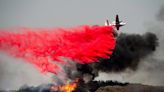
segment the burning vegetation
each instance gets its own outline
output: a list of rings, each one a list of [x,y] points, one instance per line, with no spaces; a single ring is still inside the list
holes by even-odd
[[[77,88],[78,80],[80,79],[75,79],[74,82],[70,83],[67,83],[60,86],[56,86],[54,85],[50,87],[51,92],[72,92]]]
[[[164,87],[156,87],[139,84],[122,83],[115,81],[95,81],[94,78],[97,77],[99,72],[101,71],[109,73],[110,72],[119,72],[123,71],[128,68],[134,71],[137,70],[138,66],[142,59],[151,54],[155,51],[158,44],[158,39],[156,35],[149,32],[142,35],[136,34],[127,34],[123,33],[119,34],[116,40],[112,32],[114,30],[110,27],[100,27],[96,26],[94,27],[85,26],[77,28],[68,30],[71,32],[67,32],[63,29],[56,29],[62,31],[56,34],[52,29],[50,33],[45,30],[39,32],[35,32],[31,31],[20,34],[14,34],[6,32],[1,32],[0,37],[0,48],[3,52],[5,50],[16,57],[22,58],[38,67],[44,72],[50,72],[55,74],[59,77],[63,75],[58,76],[58,72],[64,72],[67,79],[74,80],[71,82],[63,81],[58,84],[45,84],[35,87],[23,86],[18,90],[10,92],[146,92],[160,92],[164,92]],[[72,64],[62,60],[57,56],[69,57],[75,66],[75,68],[69,67],[71,66],[66,64]],[[87,75],[91,76],[86,82],[85,78]],[[10,52],[7,48],[11,47]],[[67,69],[62,67],[66,65]],[[58,62],[51,62],[56,60]],[[28,28],[23,30],[29,30]],[[77,32],[78,29],[81,32]],[[37,44],[31,44],[35,42]],[[0,91],[1,92],[6,92],[4,91]],[[59,79],[59,81],[63,79]]]
[[[42,85],[41,85],[37,87],[28,87],[28,86],[20,88],[19,90],[15,91],[0,91],[1,92],[164,92],[164,87],[162,86],[151,86],[139,84],[122,83],[120,83],[116,81],[91,81],[87,83],[86,83],[82,80],[77,81],[79,82],[75,82],[59,86],[56,86],[52,84]]]
[[[144,90],[148,90],[150,91],[147,91],[146,92],[162,92],[164,91],[163,87],[156,87],[138,84],[122,83],[115,81],[94,81],[94,78],[99,75],[98,74],[99,71],[110,72],[110,71],[119,72],[124,70],[128,68],[132,70],[136,70],[139,63],[140,63],[140,59],[141,59],[149,55],[155,51],[157,46],[158,46],[158,40],[155,34],[151,33],[147,33],[143,35],[134,34],[136,35],[124,34],[120,34],[117,39],[117,44],[113,54],[110,59],[98,59],[101,61],[99,62],[88,64],[77,64],[76,67],[76,74],[68,72],[66,72],[69,78],[70,78],[75,81],[68,83],[64,83],[61,85],[57,85],[51,84],[41,85],[37,87],[31,87],[25,86],[27,87],[22,87],[16,92],[109,92],[106,90],[110,90],[110,92],[145,92],[145,91]],[[83,78],[87,75],[85,74],[87,74],[88,74],[92,76],[89,80],[87,83]],[[74,79],[78,77],[80,79]],[[151,91],[149,89],[153,89]]]

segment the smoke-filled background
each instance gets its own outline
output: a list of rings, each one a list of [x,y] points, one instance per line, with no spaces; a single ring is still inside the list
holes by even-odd
[[[140,58],[140,62],[138,65],[134,64],[134,66],[129,69],[125,69],[124,71],[118,72],[110,72],[106,73],[104,72],[100,72],[99,77],[96,78],[96,80],[116,80],[130,82],[140,83],[152,85],[164,85],[164,76],[163,72],[164,68],[164,56],[163,58],[164,50],[164,36],[163,38],[164,30],[163,24],[164,22],[164,0],[144,0],[146,1],[140,0],[135,1],[129,0],[109,0],[100,1],[90,0],[91,1],[85,0],[71,0],[67,1],[61,0],[60,1],[54,0],[48,0],[44,1],[38,0],[27,0],[29,1],[21,0],[12,0],[14,1],[6,0],[0,2],[0,28],[17,27],[23,27],[21,26],[30,27],[67,27],[86,24],[96,25],[94,24],[103,25],[105,19],[109,19],[110,21],[114,20],[115,14],[119,14],[120,18],[121,19],[128,23],[126,26],[122,27],[120,31],[127,33],[136,33],[142,35],[135,35],[140,39],[145,39],[146,34],[143,33],[148,32],[152,32],[156,34],[159,41],[159,46],[154,51],[152,45],[147,45],[150,50],[146,50],[146,53],[138,52],[147,56],[146,58]],[[21,86],[25,84],[32,85],[38,85],[42,83],[48,83],[53,82],[54,79],[51,74],[43,75],[31,65],[26,63],[21,60],[13,58],[3,53],[0,53],[0,89],[17,89]],[[120,38],[127,38],[127,39],[132,38],[127,34],[121,34]],[[146,48],[141,48],[145,51]],[[120,42],[124,44],[121,40]]]

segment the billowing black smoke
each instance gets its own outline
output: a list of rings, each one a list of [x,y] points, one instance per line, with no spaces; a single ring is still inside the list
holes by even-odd
[[[100,62],[97,67],[97,69],[104,71],[121,71],[127,68],[133,69],[134,70],[136,69],[138,64],[139,64],[140,59],[141,59],[146,56],[150,54],[154,51],[155,51],[157,44],[157,39],[156,35],[155,35],[151,33],[147,33],[143,35],[132,34],[134,35],[121,34],[117,39],[117,43],[116,48],[111,59],[104,59],[100,60]]]
[[[110,59],[100,59],[100,62],[88,64],[79,65],[78,63],[77,67],[78,73],[74,73],[74,71],[69,71],[67,72],[69,76],[67,76],[71,79],[73,79],[75,78],[71,76],[73,75],[77,75],[79,76],[81,80],[79,80],[77,88],[72,92],[110,92],[108,91],[96,91],[101,89],[98,88],[106,87],[109,86],[108,89],[112,89],[110,88],[117,90],[116,88],[120,86],[122,90],[126,89],[130,90],[130,89],[134,90],[135,88],[136,90],[141,89],[138,91],[135,92],[141,92],[140,90],[142,89],[145,90],[144,86],[142,84],[140,89],[137,84],[121,83],[120,83],[116,81],[115,82],[108,80],[110,81],[90,81],[86,83],[84,79],[81,78],[85,77],[85,75],[85,74],[89,74],[92,76],[92,80],[98,75],[98,71],[110,72],[111,71],[120,72],[128,68],[134,70],[136,70],[138,65],[142,58],[143,58],[153,53],[158,45],[158,40],[155,34],[151,33],[146,33],[142,35],[136,34],[129,34],[121,33],[117,38],[117,42],[116,47]],[[42,85],[35,87],[32,86],[32,87],[27,86],[23,87],[16,91],[10,91],[12,92],[55,92],[53,91],[51,89],[51,87],[54,85],[52,84],[45,84],[47,85]],[[154,92],[159,92],[161,91],[151,91]],[[114,91],[117,92],[121,92],[119,91]],[[164,87],[160,87],[160,89]],[[161,92],[163,92],[163,88],[162,90]],[[56,92],[60,92],[58,91],[54,91]],[[124,91],[124,92],[128,92],[128,91]],[[149,90],[149,88],[146,89]],[[154,89],[155,88],[151,89],[154,90]],[[129,92],[133,92],[131,91],[129,91]],[[80,76],[83,75],[84,75],[84,76]],[[1,91],[4,92],[6,91]]]
[[[80,65],[78,63],[77,67],[78,71],[79,71],[83,74],[87,73],[93,75],[93,78],[97,75],[98,71],[110,72],[111,71],[120,72],[128,68],[134,70],[136,70],[138,65],[142,58],[143,58],[151,54],[155,51],[157,46],[158,46],[158,40],[155,34],[151,33],[148,32],[143,35],[135,34],[129,34],[121,33],[117,38],[117,42],[116,47],[113,53],[113,54],[110,59],[100,59],[100,62],[96,63]]]

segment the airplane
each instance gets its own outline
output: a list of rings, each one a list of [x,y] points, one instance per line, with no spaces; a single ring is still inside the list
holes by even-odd
[[[110,26],[108,25],[113,26],[114,26],[118,31],[120,27],[125,25],[126,23],[123,22],[119,20],[119,16],[117,15],[116,15],[115,19],[116,20],[111,23],[110,24],[108,20],[105,21],[105,26]]]

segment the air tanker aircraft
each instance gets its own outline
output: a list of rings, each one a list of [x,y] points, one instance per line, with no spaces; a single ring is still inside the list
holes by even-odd
[[[115,19],[116,20],[111,23],[110,24],[108,20],[105,21],[105,25],[108,26],[109,25],[114,27],[115,28],[117,29],[115,30],[119,30],[120,27],[125,25],[127,23],[125,23],[121,21],[119,21],[119,17],[120,16],[116,15]]]

